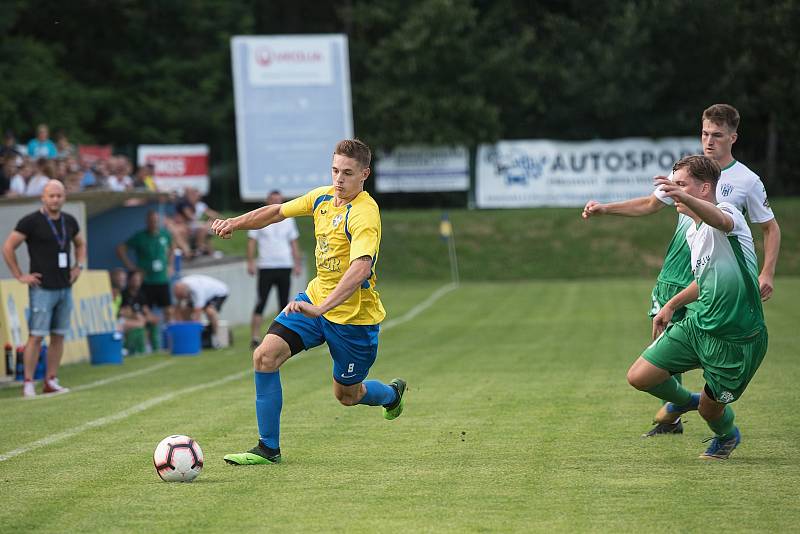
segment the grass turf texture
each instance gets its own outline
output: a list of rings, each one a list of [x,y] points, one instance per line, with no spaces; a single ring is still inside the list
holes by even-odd
[[[790,531],[800,524],[800,470],[796,413],[800,367],[796,348],[800,278],[780,278],[774,298],[766,304],[771,350],[742,400],[734,404],[744,440],[728,462],[708,463],[696,458],[710,432],[696,413],[688,415],[684,436],[640,439],[659,403],[625,384],[625,370],[647,343],[649,279],[466,284],[411,321],[384,332],[372,376],[386,380],[398,375],[410,381],[405,412],[396,422],[383,421],[380,408],[339,406],[331,394],[330,359],[321,349],[286,364],[282,371],[284,398],[282,436],[283,464],[237,468],[225,465],[221,456],[253,447],[256,437],[250,356],[243,340],[234,348],[193,357],[130,357],[122,367],[65,366],[61,381],[76,386],[170,361],[156,372],[50,399],[20,400],[18,388],[0,390],[0,455],[37,440],[166,394],[242,372],[243,377],[174,398],[131,416],[0,463],[3,503],[0,514],[2,531],[175,531],[203,532],[396,530],[411,531],[705,531],[719,524],[732,531]],[[193,484],[161,483],[150,460],[156,443],[170,433],[185,433],[199,440],[207,459],[203,473]],[[383,295],[391,316],[397,318],[437,288],[437,283],[384,285]],[[686,377],[690,387],[700,386],[697,370]]]

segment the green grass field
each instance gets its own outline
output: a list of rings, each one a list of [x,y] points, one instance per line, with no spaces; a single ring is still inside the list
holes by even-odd
[[[800,452],[796,410],[800,403],[800,361],[797,344],[799,278],[779,278],[774,298],[766,304],[771,350],[742,400],[734,405],[744,441],[727,462],[707,463],[697,459],[710,432],[696,413],[688,415],[685,435],[641,440],[658,401],[626,385],[625,370],[648,342],[648,279],[470,283],[446,294],[411,320],[384,329],[373,378],[405,377],[410,384],[405,414],[394,422],[384,421],[378,408],[339,406],[331,394],[330,358],[320,349],[289,361],[282,369],[284,400],[282,434],[283,464],[235,468],[222,462],[222,455],[252,447],[256,440],[250,353],[241,342],[234,348],[193,357],[150,356],[129,358],[122,367],[65,366],[61,382],[84,388],[59,397],[21,400],[17,388],[0,389],[0,456],[26,450],[0,462],[0,532],[257,532],[343,532],[347,531],[410,532],[650,531],[654,532],[795,531],[800,523]],[[154,472],[151,456],[156,443],[173,432],[196,437],[206,454],[205,470],[193,484],[164,484]],[[383,285],[383,297],[391,318],[401,317],[442,285],[436,282]],[[701,376],[696,371],[687,376],[688,385],[698,388]]]

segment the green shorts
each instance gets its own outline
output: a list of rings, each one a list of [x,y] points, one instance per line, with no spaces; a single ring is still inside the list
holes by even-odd
[[[732,403],[741,396],[760,365],[767,351],[768,337],[766,328],[744,341],[735,342],[712,336],[699,328],[691,314],[686,320],[668,326],[664,333],[643,351],[642,357],[652,364],[673,374],[681,373],[691,369],[702,368],[705,381],[717,401],[723,403]]]
[[[686,287],[661,281],[657,281],[651,293],[651,307],[649,311],[649,317],[653,318],[670,299]],[[675,312],[671,320],[673,322],[677,322],[681,320],[686,316],[687,308],[683,307]]]

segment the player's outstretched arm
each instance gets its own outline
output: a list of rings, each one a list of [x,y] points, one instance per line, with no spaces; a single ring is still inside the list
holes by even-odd
[[[352,261],[349,267],[334,289],[320,304],[315,306],[303,301],[294,301],[289,303],[285,309],[286,314],[298,312],[310,317],[318,317],[329,311],[345,301],[359,288],[364,281],[368,279],[371,273],[372,263],[372,258],[368,256],[362,256]]]
[[[213,222],[211,228],[214,233],[224,239],[229,239],[234,231],[241,230],[259,229],[281,221],[285,219],[281,212],[281,204],[271,204],[256,209],[234,218],[222,219],[218,219]]]
[[[611,215],[626,216],[635,217],[649,215],[659,211],[667,205],[658,199],[654,194],[644,197],[640,197],[624,201],[604,204],[591,200],[586,204],[582,213],[582,218],[587,219],[593,216],[606,214]]]

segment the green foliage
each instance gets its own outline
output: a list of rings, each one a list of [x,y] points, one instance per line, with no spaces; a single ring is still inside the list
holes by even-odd
[[[574,139],[698,134],[700,112],[712,102],[729,102],[740,108],[743,118],[735,153],[763,176],[772,195],[799,192],[800,153],[792,148],[800,142],[800,99],[796,98],[800,81],[799,6],[797,0],[781,0],[766,4],[745,0],[725,2],[680,0],[635,2],[628,0],[572,1],[472,0],[349,0],[344,3],[242,0],[75,2],[44,0],[6,1],[0,21],[0,128],[13,128],[26,140],[39,120],[66,129],[74,140],[118,144],[204,142],[210,144],[215,171],[232,178],[235,141],[229,42],[232,35],[299,33],[346,33],[349,37],[355,124],[358,135],[378,149],[409,143],[465,143],[470,146],[499,139],[551,138]]]
[[[407,323],[381,330],[379,355],[370,375],[383,381],[399,375],[410,382],[404,414],[397,421],[385,422],[378,407],[342,407],[331,394],[330,361],[324,348],[292,358],[281,369],[284,398],[281,434],[283,464],[237,468],[223,464],[222,455],[251,448],[257,440],[251,360],[243,327],[236,347],[192,357],[146,356],[127,358],[123,366],[66,365],[60,374],[63,383],[76,387],[138,371],[143,374],[47,399],[21,400],[18,387],[0,390],[3,425],[0,454],[138,406],[142,409],[0,463],[3,498],[0,522],[6,532],[346,532],[354,529],[375,532],[703,532],[717,524],[738,532],[792,532],[800,522],[800,472],[797,468],[797,390],[800,368],[796,347],[798,279],[783,278],[766,311],[770,332],[770,351],[743,398],[734,405],[744,441],[728,461],[708,465],[697,459],[710,432],[696,412],[686,415],[685,435],[641,440],[660,402],[626,384],[624,372],[650,338],[646,314],[649,280],[465,284]],[[192,485],[160,482],[150,459],[157,442],[171,433],[186,433],[198,440],[205,454],[204,471]],[[382,294],[391,317],[397,318],[428,297],[438,283],[387,284]],[[684,382],[695,391],[703,382],[700,372],[689,372]],[[163,403],[150,401],[164,395],[176,395]]]

